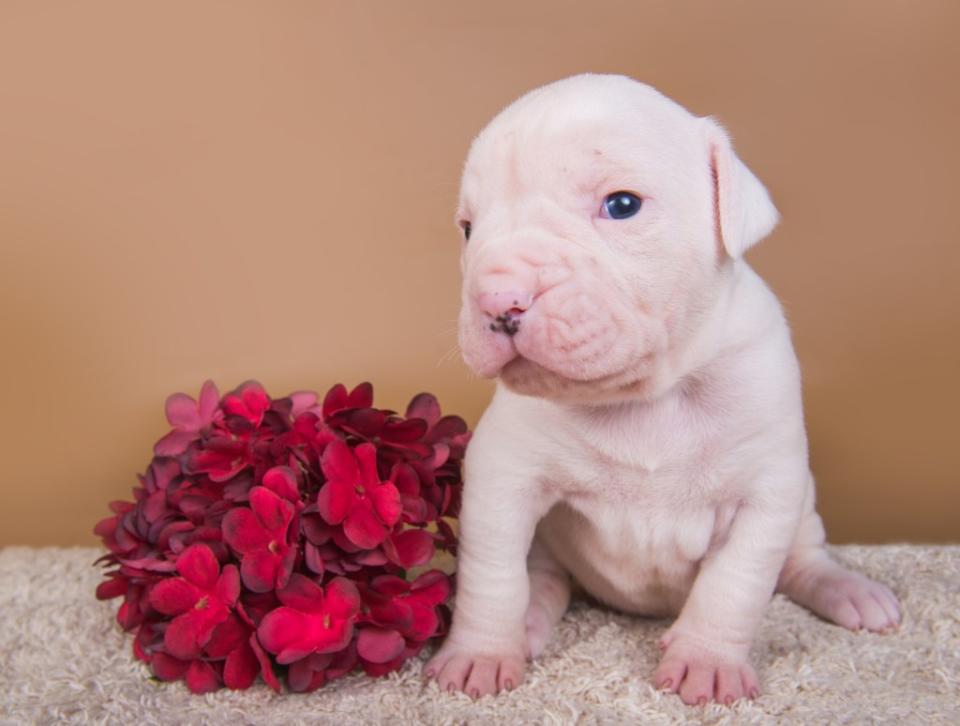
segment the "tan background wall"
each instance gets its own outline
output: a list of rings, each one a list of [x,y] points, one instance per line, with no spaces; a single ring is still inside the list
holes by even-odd
[[[256,376],[274,393],[372,379],[381,405],[400,407],[421,388],[435,391],[446,408],[475,422],[491,392],[490,384],[471,379],[452,351],[458,297],[457,236],[451,224],[460,161],[473,134],[502,106],[528,88],[583,70],[621,72],[646,80],[700,114],[716,114],[732,131],[742,156],[770,188],[784,216],[782,227],[750,257],[786,303],[805,375],[808,421],[822,509],[834,541],[960,540],[960,230],[958,204],[960,157],[960,2],[499,2],[55,3],[5,0],[0,6],[0,376],[1,544],[93,543],[90,530],[110,499],[125,496],[164,428],[162,401],[170,391],[196,392],[206,376],[228,388]]]

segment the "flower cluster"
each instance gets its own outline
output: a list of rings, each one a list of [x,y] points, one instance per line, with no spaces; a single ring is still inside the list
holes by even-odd
[[[97,590],[98,599],[124,597],[116,618],[126,631],[136,631],[132,651],[162,680],[184,679],[192,692],[201,693],[222,687],[246,689],[260,676],[275,690],[311,691],[359,666],[370,675],[386,674],[420,651],[429,638],[442,634],[449,620],[450,576],[431,569],[411,580],[406,571],[429,564],[437,549],[455,553],[456,539],[447,519],[458,515],[463,457],[470,434],[462,418],[442,415],[435,397],[422,393],[412,400],[404,416],[373,407],[373,387],[365,382],[349,392],[341,385],[333,386],[321,403],[316,393],[300,392],[272,400],[258,383],[250,381],[222,397],[209,380],[196,400],[182,393],[169,397],[165,409],[172,430],[155,444],[153,459],[133,492],[134,501],[111,502],[112,515],[94,527],[110,552],[98,560],[111,568]]]

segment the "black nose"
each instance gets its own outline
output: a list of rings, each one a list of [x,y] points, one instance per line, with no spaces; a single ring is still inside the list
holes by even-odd
[[[502,332],[511,337],[516,334],[519,328],[521,318],[524,311],[519,308],[511,308],[511,309],[497,316],[494,321],[490,325],[490,329],[495,332]]]

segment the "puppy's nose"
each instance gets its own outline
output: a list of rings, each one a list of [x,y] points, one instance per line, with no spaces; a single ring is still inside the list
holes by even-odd
[[[505,290],[507,291],[483,292],[478,297],[478,304],[482,312],[494,318],[506,313],[521,315],[532,305],[533,297],[532,293],[516,290]]]
[[[503,332],[510,336],[514,335],[519,328],[521,318],[533,303],[533,295],[528,292],[516,290],[504,290],[493,292],[484,292],[479,295],[477,300],[481,311],[491,318],[490,329],[496,332]]]

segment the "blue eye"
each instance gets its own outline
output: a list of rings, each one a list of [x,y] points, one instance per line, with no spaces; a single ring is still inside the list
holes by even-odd
[[[630,192],[624,191],[617,191],[605,197],[601,212],[610,219],[619,220],[628,218],[633,216],[639,212],[641,207],[642,201],[638,196]]]

